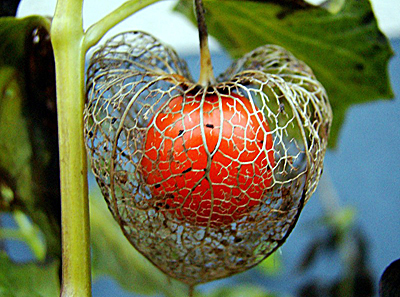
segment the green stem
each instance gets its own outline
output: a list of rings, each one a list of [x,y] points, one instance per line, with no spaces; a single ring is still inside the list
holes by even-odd
[[[161,0],[132,0],[123,4],[111,13],[107,15],[102,19],[98,22],[89,27],[85,35],[84,44],[83,46],[86,51],[96,44],[109,30],[119,23],[138,11]]]
[[[60,162],[62,222],[62,285],[61,296],[91,296],[89,212],[87,180],[87,166],[83,132],[83,110],[85,101],[84,92],[84,77],[85,53],[82,49],[82,43],[84,35],[83,28],[82,12],[83,0],[59,0],[57,6],[51,29],[52,42],[56,65],[57,105],[58,115],[59,146]]]

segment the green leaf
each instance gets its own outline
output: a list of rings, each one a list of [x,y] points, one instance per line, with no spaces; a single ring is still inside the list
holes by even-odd
[[[153,295],[161,292],[165,296],[178,297],[187,295],[187,288],[182,284],[174,280],[168,278],[139,253],[128,241],[124,236],[119,226],[112,216],[100,194],[90,196],[90,206],[92,257],[92,265],[93,275],[95,279],[100,276],[109,276],[113,278],[126,290],[140,294]]]
[[[24,213],[20,211],[16,211],[12,214],[16,225],[17,223],[17,228],[6,228],[0,227],[0,240],[5,239],[10,239],[19,240],[27,244],[30,249],[35,257],[39,261],[44,261],[46,256],[46,247],[44,243],[41,239],[42,238],[40,229],[36,225],[32,223]]]
[[[29,136],[26,119],[22,115],[22,100],[23,94],[20,87],[20,78],[17,71],[13,68],[9,67],[2,67],[0,70],[0,92],[1,96],[0,100],[0,142],[1,152],[0,159],[1,177],[2,183],[9,184],[11,189],[13,190],[18,188],[18,196],[29,196],[33,191],[32,184],[25,182],[32,179],[32,169],[25,165],[31,159],[31,149],[29,143]],[[13,204],[14,194],[12,194],[13,197],[6,199],[11,200],[7,204]]]
[[[312,68],[318,79],[326,89],[333,109],[334,119],[331,131],[330,146],[335,144],[347,110],[351,105],[368,102],[374,100],[393,97],[387,70],[388,61],[393,54],[388,41],[379,29],[370,4],[368,0],[353,0],[328,2],[327,8],[313,6],[302,1],[209,1],[204,2],[209,33],[215,37],[235,59],[239,57],[261,45],[268,44],[277,44],[292,52],[298,59],[302,60]],[[184,14],[194,21],[193,9],[189,1],[180,1],[175,9]]]
[[[17,264],[11,261],[4,252],[0,252],[0,297],[50,297],[59,296],[60,292],[58,270],[59,272],[59,261],[54,261],[45,265],[37,265],[33,263],[25,264]]]
[[[256,267],[259,271],[268,276],[273,276],[278,274],[282,269],[282,261],[281,256],[279,250],[278,250],[264,260],[259,264]]]
[[[336,210],[336,212],[327,213],[322,219],[322,220],[324,224],[337,230],[342,233],[347,232],[353,227],[354,227],[357,215],[356,216],[356,211],[353,207],[349,206]]]
[[[46,239],[48,256],[61,258],[60,227],[60,203],[57,122],[55,90],[54,59],[51,47],[48,31],[50,23],[48,19],[41,17],[31,17],[20,19],[12,17],[0,18],[0,37],[2,41],[0,45],[0,191],[0,211],[11,211],[18,209],[27,214],[42,231]]]

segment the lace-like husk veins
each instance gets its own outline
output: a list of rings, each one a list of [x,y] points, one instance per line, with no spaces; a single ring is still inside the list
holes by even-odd
[[[192,83],[185,62],[179,59],[174,51],[143,32],[128,32],[116,36],[93,54],[88,71],[87,95],[88,99],[84,115],[86,143],[93,172],[110,209],[130,243],[165,273],[189,284],[201,283],[235,274],[254,266],[270,254],[284,242],[294,226],[304,204],[315,190],[321,174],[332,115],[325,91],[307,66],[282,48],[274,46],[261,47],[239,60],[220,77],[217,85],[204,89]]]

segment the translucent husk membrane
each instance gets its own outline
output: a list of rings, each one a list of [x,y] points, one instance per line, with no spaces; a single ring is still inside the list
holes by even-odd
[[[262,46],[240,59],[218,78],[218,84],[208,87],[202,87],[193,83],[185,62],[171,49],[144,32],[126,32],[118,35],[108,41],[93,54],[88,70],[87,91],[88,99],[84,115],[86,142],[94,174],[111,211],[125,235],[134,247],[165,273],[190,285],[222,278],[251,268],[276,250],[287,238],[294,226],[304,205],[315,190],[322,171],[332,115],[326,92],[309,67],[281,47],[270,45]]]

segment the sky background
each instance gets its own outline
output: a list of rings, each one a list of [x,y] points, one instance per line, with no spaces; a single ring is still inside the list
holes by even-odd
[[[167,44],[172,46],[180,53],[196,52],[198,48],[198,37],[196,29],[187,19],[178,13],[173,12],[172,8],[177,1],[175,0],[164,0],[142,10],[113,29],[108,35],[113,35],[117,32],[129,30],[143,30],[153,35]],[[371,0],[381,30],[389,37],[400,37],[400,0]],[[84,28],[88,27],[125,2],[124,0],[84,0]],[[54,14],[56,4],[57,0],[22,0],[18,12],[18,16],[23,16],[35,14],[50,16]],[[210,43],[211,50],[215,51],[220,50],[218,43],[212,39]],[[316,4],[322,2],[321,0],[307,1]]]

